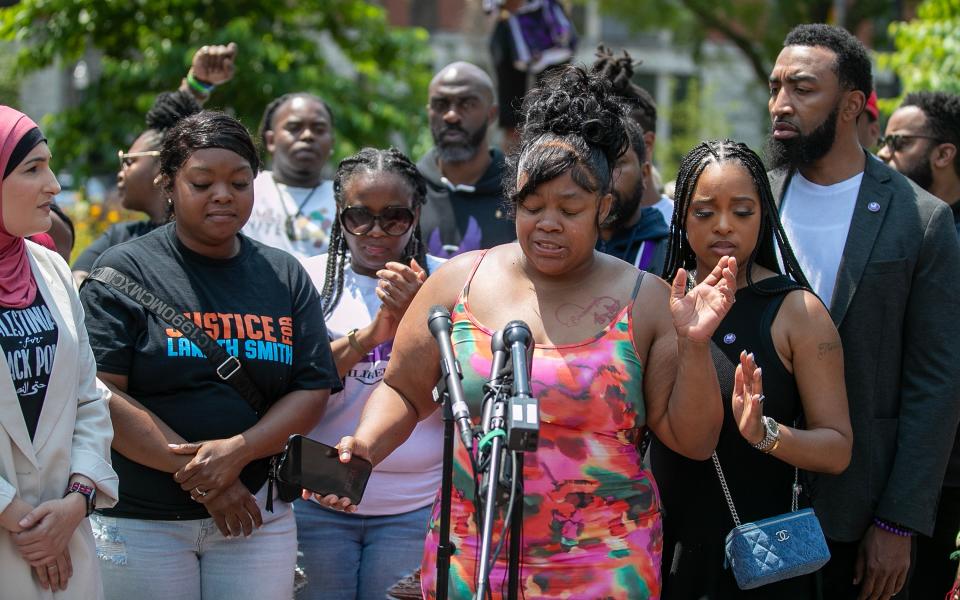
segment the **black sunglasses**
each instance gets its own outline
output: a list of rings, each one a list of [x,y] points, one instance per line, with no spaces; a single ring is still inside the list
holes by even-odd
[[[893,152],[897,152],[904,148],[908,140],[916,138],[919,139],[929,139],[939,142],[943,141],[933,136],[923,135],[901,134],[896,134],[882,137],[877,141],[880,148],[885,146],[890,148]]]
[[[344,208],[340,214],[340,221],[342,226],[348,233],[358,236],[367,235],[377,223],[386,235],[394,237],[403,235],[409,231],[414,223],[416,215],[412,209],[405,207],[388,207],[376,215],[364,207],[355,206]]]

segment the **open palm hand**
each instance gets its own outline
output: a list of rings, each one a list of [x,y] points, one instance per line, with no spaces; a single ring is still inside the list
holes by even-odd
[[[737,266],[735,258],[726,256],[720,259],[711,273],[698,285],[686,293],[688,273],[683,269],[678,270],[673,282],[670,304],[671,311],[678,336],[697,342],[704,342],[708,341],[732,306],[737,287],[736,280]]]

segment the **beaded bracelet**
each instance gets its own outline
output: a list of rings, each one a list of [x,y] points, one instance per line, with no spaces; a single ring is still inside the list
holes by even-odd
[[[192,68],[188,72],[186,79],[189,86],[194,90],[202,95],[209,95],[212,90],[216,87],[214,84],[208,84],[200,81],[194,76]]]
[[[874,525],[887,532],[902,537],[911,537],[914,533],[907,529],[876,517],[874,517],[873,520]]]

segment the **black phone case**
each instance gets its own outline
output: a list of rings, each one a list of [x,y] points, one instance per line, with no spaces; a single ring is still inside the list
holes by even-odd
[[[325,495],[330,494],[348,498],[354,506],[360,503],[372,469],[372,463],[354,455],[349,463],[341,463],[336,449],[320,442],[298,435],[294,435],[289,438],[286,450],[282,456],[277,473],[278,479],[284,482],[296,485],[313,492]]]

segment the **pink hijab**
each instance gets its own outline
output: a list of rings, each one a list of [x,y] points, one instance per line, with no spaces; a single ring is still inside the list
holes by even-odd
[[[24,238],[10,234],[3,223],[2,212],[0,212],[0,306],[15,308],[24,308],[32,304],[36,297],[37,287],[30,265]],[[0,174],[4,173],[11,155],[22,137],[37,126],[29,117],[9,107],[0,105]],[[2,188],[0,188],[0,203],[7,201],[2,196]]]

